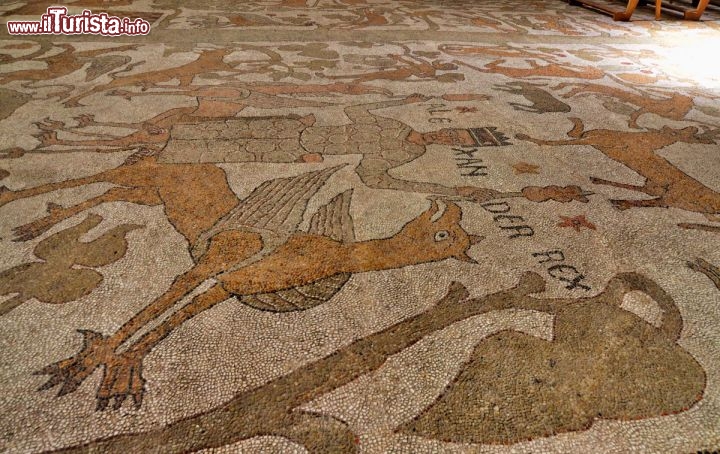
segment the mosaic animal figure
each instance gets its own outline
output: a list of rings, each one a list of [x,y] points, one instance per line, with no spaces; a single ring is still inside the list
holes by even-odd
[[[142,150],[128,158],[124,165],[85,177],[40,185],[32,188],[12,191],[0,186],[0,207],[17,200],[65,189],[79,187],[97,183],[109,183],[117,185],[102,194],[70,207],[54,205],[47,216],[14,229],[16,240],[27,240],[37,237],[61,221],[86,210],[104,203],[120,201],[150,206],[162,205],[169,221],[192,245],[202,232],[208,229],[239,203],[238,198],[230,188],[224,171],[215,165],[207,164],[159,164],[155,155],[144,156]]]
[[[268,433],[284,437],[312,452],[358,452],[357,435],[349,424],[333,416],[308,409],[306,404],[382,368],[388,359],[425,338],[463,320],[500,310],[514,309],[529,310],[554,315],[553,338],[541,338],[513,330],[503,330],[481,340],[456,377],[424,411],[395,430],[403,435],[461,442],[508,443],[590,428],[598,420],[651,418],[686,411],[702,399],[707,383],[704,369],[678,341],[683,325],[680,311],[670,296],[655,281],[634,272],[615,275],[600,294],[589,298],[558,299],[537,297],[546,289],[541,275],[526,271],[515,287],[474,299],[463,285],[454,281],[445,296],[420,313],[341,347],[336,351],[255,388],[242,391],[216,407],[146,431],[113,435],[67,448],[68,453],[98,452],[109,453],[146,452],[162,445],[164,452],[179,453],[227,445]],[[663,319],[654,325],[624,307],[625,296],[640,291],[656,303]],[[551,404],[557,411],[546,410]]]
[[[180,80],[180,87],[188,87],[196,76],[213,72],[221,72],[236,73],[238,70],[223,60],[233,50],[228,48],[202,50],[197,59],[177,67],[160,69],[128,75],[115,75],[112,81],[95,87],[64,102],[67,107],[79,107],[81,100],[87,97],[104,91],[134,86],[141,86],[146,89],[174,79]]]
[[[36,136],[40,143],[37,148],[51,153],[56,146],[80,148],[87,148],[109,152],[120,150],[127,150],[140,147],[161,149],[168,143],[171,129],[176,125],[199,125],[205,122],[230,120],[247,107],[268,108],[293,108],[326,106],[326,103],[300,99],[282,95],[306,95],[315,96],[334,93],[353,94],[384,93],[384,90],[357,84],[336,83],[330,84],[309,84],[303,85],[273,83],[269,84],[238,84],[218,86],[195,86],[164,88],[136,92],[118,88],[108,90],[107,95],[118,96],[128,100],[139,97],[165,95],[192,96],[197,100],[197,106],[172,108],[144,121],[136,122],[119,122],[97,121],[94,116],[85,114],[75,117],[76,126],[70,126],[61,121],[47,119],[34,123],[40,131]],[[58,137],[58,132],[65,132],[69,135],[77,135],[78,129],[84,129],[90,126],[134,130],[129,134],[115,136],[105,133],[95,136],[84,134],[85,139],[71,139]],[[11,150],[0,150],[6,153]]]
[[[463,80],[462,74],[446,75],[440,75],[437,71],[449,71],[458,69],[457,65],[450,63],[445,63],[438,61],[431,62],[413,55],[402,55],[392,54],[387,56],[395,62],[395,66],[375,72],[353,75],[348,75],[326,76],[330,79],[350,79],[355,83],[371,82],[376,80],[397,81],[438,80],[447,80],[454,77],[457,80]],[[407,53],[411,54],[408,48]]]
[[[436,400],[419,415],[399,428],[398,432],[456,443],[510,443],[587,429],[598,420],[632,420],[649,418],[686,411],[701,399],[706,385],[706,373],[696,359],[678,343],[683,326],[681,313],[672,298],[654,281],[636,273],[623,273],[612,278],[604,291],[595,297],[576,299],[557,299],[526,297],[498,299],[488,304],[494,309],[509,308],[532,310],[552,314],[554,318],[553,339],[544,339],[513,330],[503,330],[481,341],[456,377]],[[641,291],[655,303],[662,317],[657,326],[624,308],[625,295],[634,291]]]
[[[478,67],[462,62],[458,63],[484,73],[501,74],[514,79],[536,78],[538,77],[582,79],[599,79],[603,77],[603,72],[592,66],[557,63],[549,60],[540,60],[543,64],[533,59],[526,59],[525,62],[528,67],[519,68],[515,66],[508,65],[508,60],[504,59],[499,59],[488,63],[482,67]]]
[[[81,237],[102,222],[102,217],[91,213],[81,223],[54,234],[39,242],[33,252],[41,261],[25,263],[0,272],[0,295],[16,293],[16,295],[0,303],[0,316],[9,312],[28,300],[34,298],[41,302],[51,304],[64,304],[78,299],[88,294],[99,286],[104,277],[93,268],[99,267],[113,263],[122,258],[127,250],[126,234],[143,226],[132,224],[123,224],[113,228],[94,240],[87,242],[79,241]]]
[[[328,126],[316,125],[314,115],[292,116],[231,118],[222,120],[196,119],[183,124],[166,112],[134,135],[108,141],[90,141],[83,144],[97,146],[130,146],[139,140],[147,140],[153,144],[131,155],[123,165],[91,176],[14,191],[0,186],[0,207],[13,201],[54,191],[103,182],[118,185],[103,194],[71,207],[57,207],[50,215],[14,229],[17,240],[29,240],[39,235],[60,221],[99,204],[116,201],[122,201],[152,206],[163,205],[169,221],[192,245],[202,231],[207,230],[239,202],[230,188],[223,170],[216,166],[214,162],[321,162],[325,156],[358,154],[362,157],[355,171],[365,185],[374,189],[386,189],[446,196],[457,196],[480,203],[502,196],[525,197],[538,202],[549,198],[537,200],[520,193],[504,193],[491,189],[473,186],[452,187],[437,183],[407,180],[394,176],[391,171],[424,155],[429,145],[436,144],[463,147],[496,146],[507,144],[507,138],[493,128],[448,128],[422,133],[401,122],[372,112],[377,109],[426,101],[426,97],[418,95],[375,103],[347,106],[344,111],[352,124]],[[99,125],[91,118],[82,118],[83,125]],[[212,140],[202,135],[203,130],[213,131]],[[177,112],[171,115],[185,115],[189,112]],[[213,204],[204,203],[211,197]],[[168,145],[160,151],[165,141]]]
[[[611,159],[624,165],[646,178],[645,183],[641,186],[614,182],[594,177],[590,180],[595,184],[606,185],[641,192],[654,198],[649,199],[631,200],[612,200],[612,205],[621,210],[638,207],[673,207],[704,214],[709,220],[714,220],[720,212],[720,194],[683,172],[657,153],[662,148],[679,142],[693,144],[713,144],[718,131],[710,131],[699,135],[696,126],[677,129],[665,126],[660,129],[627,132],[604,129],[585,130],[582,121],[578,118],[571,118],[574,126],[568,135],[571,139],[565,140],[547,140],[535,139],[523,134],[517,135],[518,139],[525,140],[541,145],[559,146],[564,145],[590,145]]]
[[[545,113],[563,113],[570,112],[570,106],[555,98],[548,92],[539,88],[537,84],[522,82],[510,82],[503,85],[496,85],[494,89],[522,96],[532,104],[528,105],[517,103],[508,103],[516,110],[540,114]]]
[[[391,269],[452,258],[464,261],[472,261],[467,254],[468,249],[483,239],[467,233],[460,225],[462,210],[455,204],[447,201],[444,212],[440,213],[438,203],[433,200],[430,208],[390,237],[356,242],[350,213],[351,191],[339,194],[314,214],[306,232],[299,229],[308,201],[340,167],[332,167],[291,177],[274,179],[263,183],[195,241],[191,251],[196,265],[175,280],[167,291],[128,321],[115,333],[109,336],[83,329],[84,345],[78,354],[50,365],[38,372],[51,377],[40,389],[48,389],[60,385],[59,396],[71,393],[98,368],[104,368],[102,382],[97,393],[98,409],[105,409],[112,399],[118,409],[127,397],[132,397],[136,406],[140,406],[144,395],[143,358],[176,328],[200,313],[230,298],[258,309],[275,312],[304,310],[325,302],[337,293],[354,273]],[[167,312],[209,278],[215,282],[156,326],[149,329],[120,353],[119,348],[154,320]]]
[[[580,79],[586,80],[591,79],[600,79],[604,77],[603,71],[593,66],[587,65],[578,65],[557,61],[561,56],[552,52],[537,51],[521,48],[511,48],[490,46],[452,45],[440,45],[440,50],[447,54],[462,57],[470,55],[481,55],[485,57],[503,57],[492,61],[480,67],[458,60],[454,62],[480,72],[497,74],[501,74],[514,79],[536,78],[540,77]],[[523,59],[524,67],[514,65],[507,65],[510,59]]]
[[[563,83],[553,88],[560,89],[570,86],[574,87],[562,96],[565,98],[594,95],[612,98],[636,107],[630,115],[628,126],[635,129],[639,129],[638,120],[642,115],[649,113],[657,115],[670,120],[683,121],[694,105],[692,97],[674,92],[664,92],[660,98],[654,92],[641,92],[637,94],[630,91],[604,85],[594,84],[587,84]]]
[[[373,113],[375,109],[421,102],[428,98],[420,95],[412,95],[404,98],[347,107],[345,111],[352,124],[340,126],[319,126],[312,115],[277,117],[239,118],[216,121],[188,120],[188,124],[176,124],[169,111],[131,136],[109,141],[82,142],[94,146],[133,146],[138,141],[146,141],[151,145],[130,156],[124,165],[91,176],[14,191],[0,186],[0,207],[13,201],[54,191],[102,182],[119,185],[103,194],[71,207],[56,209],[51,215],[15,229],[16,239],[23,240],[34,238],[62,220],[101,203],[121,201],[153,206],[164,205],[169,222],[193,244],[199,234],[211,226],[239,202],[228,186],[224,171],[209,162],[202,162],[202,156],[217,156],[232,146],[236,150],[222,159],[229,162],[319,162],[327,155],[360,154],[362,158],[355,171],[367,186],[378,189],[389,189],[440,195],[468,197],[478,201],[485,201],[500,194],[496,191],[468,186],[455,188],[435,183],[405,180],[391,175],[392,170],[424,155],[428,145],[482,146],[495,145],[507,139],[490,128],[456,129],[447,128],[421,134],[399,121]],[[197,136],[203,128],[214,130],[223,142],[212,149],[205,149],[207,139]],[[83,118],[83,125],[98,125],[92,118]],[[203,203],[210,195],[214,204]],[[159,148],[169,139],[167,146],[159,153]],[[183,116],[189,112],[172,113]]]
[[[171,139],[159,158],[164,162],[295,162],[303,155],[313,155],[320,159],[326,156],[341,155],[362,155],[361,160],[355,171],[366,186],[376,189],[385,189],[450,196],[465,195],[467,188],[455,188],[436,183],[406,180],[392,175],[392,170],[424,156],[428,146],[433,144],[463,147],[492,146],[505,143],[506,137],[490,128],[448,128],[422,133],[402,122],[375,112],[380,109],[423,102],[430,98],[416,94],[406,97],[371,103],[348,106],[343,110],[350,124],[338,125],[319,125],[308,116],[300,118],[284,117],[265,117],[237,119],[222,123],[180,126],[171,130]],[[200,128],[212,128],[213,141],[201,135]]]
[[[43,42],[37,52],[25,56],[6,60],[6,64],[16,60],[39,59],[48,66],[42,69],[25,69],[9,72],[0,76],[0,85],[5,85],[14,81],[33,82],[45,81],[63,77],[81,69],[89,62],[92,73],[103,73],[117,68],[129,62],[123,55],[106,55],[136,49],[138,45],[127,45],[106,49],[78,51],[71,45],[62,43],[55,45],[63,51],[41,58],[43,54],[48,53],[50,45]]]

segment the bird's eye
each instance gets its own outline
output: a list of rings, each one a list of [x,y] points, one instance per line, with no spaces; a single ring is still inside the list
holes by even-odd
[[[434,237],[435,241],[440,241],[447,240],[450,236],[448,231],[444,230],[436,232]]]

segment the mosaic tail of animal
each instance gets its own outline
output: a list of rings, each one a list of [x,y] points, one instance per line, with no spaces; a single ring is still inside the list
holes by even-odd
[[[234,296],[240,302],[262,310],[277,312],[304,310],[326,302],[341,289],[353,273],[391,269],[452,258],[472,262],[466,251],[483,238],[467,233],[460,225],[462,209],[452,202],[446,202],[442,214],[438,202],[432,199],[430,208],[406,224],[395,234],[387,238],[356,241],[351,217],[349,212],[352,190],[345,191],[317,210],[305,232],[299,229],[308,201],[341,166],[337,166],[286,178],[278,178],[263,183],[212,227],[199,236],[191,250],[196,265],[175,280],[167,291],[128,321],[115,334],[108,336],[83,329],[84,345],[78,354],[45,367],[37,374],[48,374],[51,378],[39,389],[44,390],[60,385],[59,396],[74,392],[97,368],[104,367],[102,382],[97,393],[99,411],[105,409],[112,400],[114,408],[119,408],[127,397],[132,397],[137,408],[141,405],[145,381],[142,375],[142,363],[145,356],[177,327],[202,312]],[[166,313],[208,279],[214,279],[211,285],[152,329],[147,330],[135,342],[127,342],[154,320]]]

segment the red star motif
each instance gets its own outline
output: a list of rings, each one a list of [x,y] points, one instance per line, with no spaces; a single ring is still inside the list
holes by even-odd
[[[591,229],[596,231],[596,226],[590,222],[586,219],[585,215],[579,215],[574,217],[560,216],[562,222],[558,223],[557,226],[562,227],[571,227],[578,232],[583,228]]]

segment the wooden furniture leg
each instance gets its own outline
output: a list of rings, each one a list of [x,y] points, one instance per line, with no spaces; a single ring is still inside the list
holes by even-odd
[[[666,3],[665,8],[682,14],[685,20],[699,20],[704,12],[709,3],[709,0],[695,0],[691,3],[693,4],[693,9],[686,9],[685,7],[672,3]]]
[[[699,20],[701,17],[709,2],[709,0],[700,0],[695,10],[689,10],[684,12],[684,19],[689,20]]]
[[[629,21],[633,13],[638,6],[639,0],[629,0],[626,7],[625,11],[617,11],[607,7],[608,6],[585,0],[570,0],[570,4],[577,5],[582,5],[607,14],[610,14],[615,21]],[[700,0],[706,2],[710,0]]]

